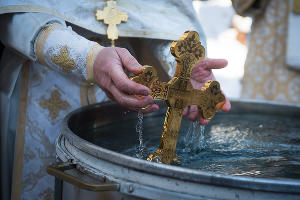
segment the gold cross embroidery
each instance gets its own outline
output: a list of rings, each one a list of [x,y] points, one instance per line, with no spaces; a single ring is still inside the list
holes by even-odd
[[[55,90],[51,92],[51,95],[49,99],[45,99],[41,100],[39,104],[40,104],[41,107],[48,110],[49,112],[50,117],[53,119],[55,119],[58,115],[61,110],[65,110],[69,108],[70,106],[68,102],[61,99],[61,95],[58,90]]]
[[[163,127],[160,145],[157,151],[150,155],[147,160],[152,161],[160,162],[168,164],[177,161],[177,157],[175,153],[178,137],[178,133],[181,125],[183,109],[190,105],[197,105],[202,116],[207,119],[211,119],[219,108],[225,103],[225,97],[221,92],[219,83],[216,81],[208,81],[200,90],[194,89],[190,81],[192,69],[196,63],[204,59],[205,50],[199,41],[199,36],[197,32],[193,31],[186,31],[179,41],[174,41],[171,45],[170,49],[172,54],[176,59],[177,63],[176,71],[174,77],[167,83],[159,81],[155,69],[150,66],[144,66],[143,72],[139,75],[131,79],[150,88],[151,96],[155,99],[161,99],[165,100],[168,106]]]
[[[122,22],[126,22],[128,18],[128,16],[126,12],[122,12],[117,8],[117,4],[116,1],[110,0],[111,1],[107,1],[107,6],[102,10],[96,10],[96,20],[103,20],[105,25],[106,23],[108,26],[107,31],[108,39],[112,40],[112,46],[114,46],[114,40],[117,40],[118,38],[118,30],[117,25],[121,23]]]
[[[58,65],[66,72],[70,73],[72,68],[73,70],[76,66],[76,64],[74,60],[69,57],[69,51],[67,47],[68,46],[63,46],[60,50],[59,54],[55,55],[52,56],[51,59],[54,63]]]

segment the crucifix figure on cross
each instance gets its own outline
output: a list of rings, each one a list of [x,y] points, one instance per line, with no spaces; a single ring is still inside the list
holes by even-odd
[[[105,25],[106,24],[108,25],[107,32],[108,40],[109,38],[112,42],[112,46],[114,46],[114,41],[118,39],[118,30],[117,25],[118,25],[122,22],[127,22],[128,16],[126,12],[121,12],[119,8],[117,8],[117,4],[116,1],[113,0],[107,1],[107,6],[102,10],[96,10],[96,19],[100,21],[101,20],[103,20]]]
[[[204,87],[200,90],[194,89],[190,81],[192,70],[196,63],[202,61],[205,56],[205,50],[199,41],[199,36],[197,32],[193,31],[186,31],[179,41],[172,42],[170,49],[177,62],[176,71],[173,78],[168,83],[159,81],[156,70],[150,66],[144,66],[142,73],[132,78],[133,81],[144,85],[150,88],[150,95],[155,99],[160,99],[165,100],[168,106],[163,127],[163,130],[159,147],[156,151],[146,159],[149,161],[161,162],[167,164],[178,161],[175,151],[177,143],[179,130],[181,125],[183,109],[190,105],[197,105],[203,118],[210,119],[213,117],[217,110],[223,106],[225,102],[225,97],[221,92],[219,82],[211,80],[206,82]]]

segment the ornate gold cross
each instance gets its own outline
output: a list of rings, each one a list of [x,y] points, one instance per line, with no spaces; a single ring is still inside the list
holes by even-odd
[[[155,99],[161,99],[165,100],[168,106],[163,127],[160,145],[157,151],[156,151],[147,158],[148,161],[162,162],[168,164],[174,161],[174,162],[178,161],[175,151],[177,143],[179,131],[182,119],[182,115],[184,108],[190,105],[197,105],[202,116],[206,119],[211,119],[219,108],[225,103],[225,97],[221,92],[219,83],[216,81],[207,81],[201,90],[194,89],[190,81],[192,69],[196,63],[203,60],[205,55],[205,50],[199,41],[199,36],[197,32],[193,31],[186,31],[179,41],[172,42],[170,49],[172,54],[176,58],[177,64],[175,75],[168,83],[159,81],[155,69],[150,66],[144,66],[143,72],[137,76],[132,78],[133,81],[144,85],[150,88],[151,93],[150,95]]]
[[[100,20],[104,20],[104,24],[107,24],[108,26],[107,32],[108,38],[109,39],[112,41],[112,46],[114,46],[114,40],[118,39],[118,30],[117,25],[121,23],[122,22],[126,22],[128,18],[128,16],[126,12],[122,12],[117,8],[117,4],[116,1],[110,0],[111,1],[107,1],[107,7],[106,7],[102,10],[96,10],[96,19],[100,21]]]

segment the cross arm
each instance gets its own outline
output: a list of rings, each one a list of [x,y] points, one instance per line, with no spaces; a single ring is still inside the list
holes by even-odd
[[[150,95],[155,99],[160,99],[165,100],[167,99],[167,95],[169,88],[169,87],[168,83],[159,81],[158,78],[156,70],[151,66],[146,66],[143,66],[143,72],[137,76],[133,77],[131,77],[131,80],[135,81],[135,82],[143,85],[149,88],[150,90]]]
[[[201,116],[206,119],[211,119],[215,114],[225,103],[225,97],[222,93],[220,88],[220,84],[216,81],[211,80],[206,82],[204,87],[200,88],[202,89],[197,91],[193,97],[190,104],[198,106]]]

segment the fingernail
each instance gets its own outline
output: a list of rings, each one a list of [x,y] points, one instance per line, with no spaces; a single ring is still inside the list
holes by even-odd
[[[159,106],[155,104],[153,104],[152,107],[154,107],[154,112],[155,112],[159,110]]]
[[[154,101],[152,97],[148,97],[150,98],[147,98],[147,102],[148,104],[152,104]]]

